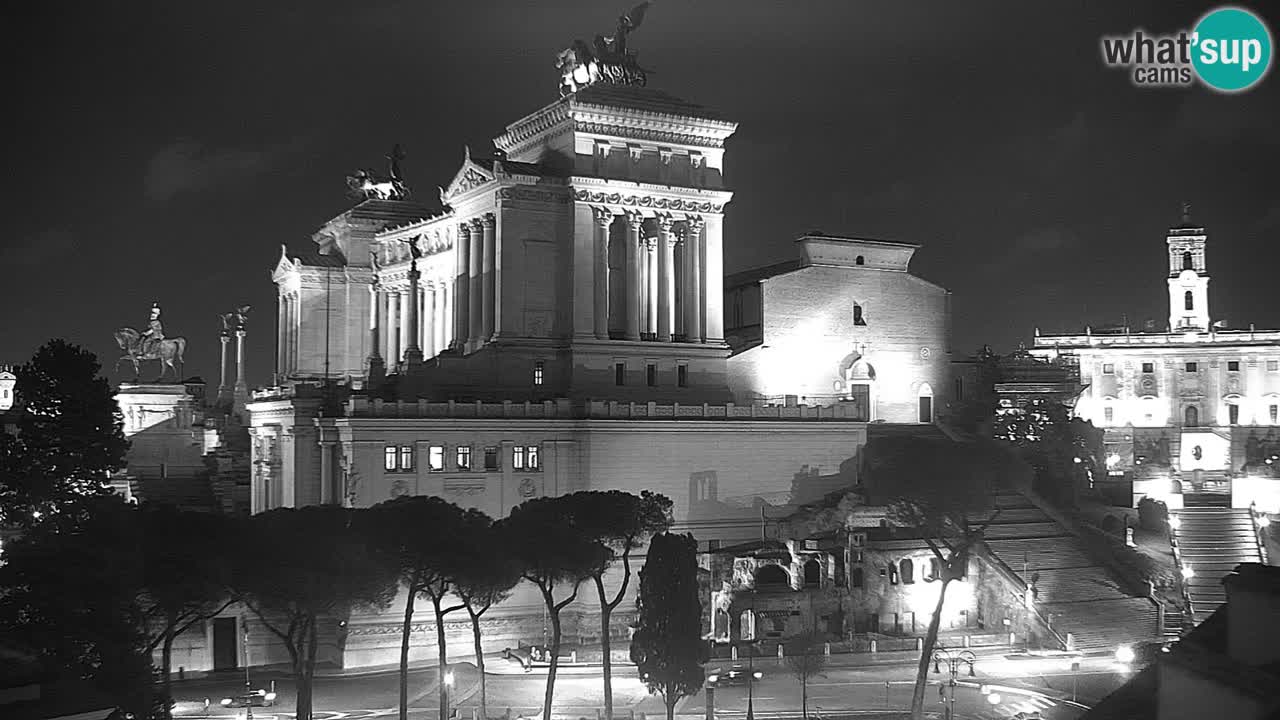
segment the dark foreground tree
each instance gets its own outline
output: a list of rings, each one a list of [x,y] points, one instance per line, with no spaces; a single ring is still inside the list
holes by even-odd
[[[562,640],[561,611],[576,599],[580,586],[602,562],[601,548],[577,526],[577,521],[572,510],[574,503],[562,497],[532,499],[513,509],[510,515],[496,524],[509,540],[513,555],[519,562],[522,577],[535,585],[541,593],[551,626],[550,661],[544,697],[543,720],[550,718]],[[569,593],[561,599],[556,599],[556,592],[569,588]]]
[[[600,546],[601,565],[592,569],[591,576],[596,588],[601,610],[601,634],[605,720],[613,718],[611,643],[610,630],[612,613],[626,595],[631,577],[631,554],[653,535],[666,531],[672,523],[672,501],[666,497],[646,490],[639,495],[618,491],[594,491],[575,493],[566,497],[584,532]],[[612,597],[606,588],[605,577],[620,559],[621,563],[621,579]]]
[[[999,415],[995,421],[993,436],[1012,447],[1034,471],[1033,487],[1040,494],[1056,503],[1068,506],[1075,505],[1078,489],[1086,485],[1083,481],[1087,475],[1105,472],[1103,453],[1102,433],[1089,422],[1071,416],[1071,411],[1059,401],[1049,398],[1036,398]]]
[[[788,669],[801,682],[802,716],[807,720],[807,685],[811,679],[821,674],[825,668],[827,659],[823,640],[817,633],[807,632],[789,639],[784,645],[785,663]]]
[[[108,476],[124,467],[128,444],[123,435],[123,419],[108,381],[98,375],[101,368],[94,354],[61,340],[52,340],[41,347],[29,362],[16,368],[15,406],[18,410],[17,434],[0,433],[0,523],[24,526],[77,505],[79,499],[110,494]]]
[[[639,572],[638,621],[631,645],[631,658],[650,693],[662,694],[669,720],[673,719],[675,706],[679,700],[697,693],[704,683],[703,663],[709,654],[701,636],[702,608],[698,588],[697,544],[692,535],[674,535],[663,533],[652,537],[644,566]]]
[[[443,672],[447,665],[447,650],[443,616],[465,606],[461,604],[446,606],[446,597],[456,589],[456,580],[463,568],[460,546],[466,530],[473,524],[488,525],[489,518],[476,510],[467,510],[436,496],[403,496],[380,504],[365,513],[361,520],[369,525],[368,533],[392,562],[400,584],[405,588],[406,598],[403,620],[400,660],[400,719],[406,720],[408,715],[408,663],[412,625],[416,598],[421,595],[431,599],[435,617],[439,668]],[[440,720],[446,720],[448,713],[446,693],[439,693]]]
[[[864,448],[863,486],[870,504],[889,506],[891,521],[897,526],[915,529],[927,543],[939,565],[938,599],[923,643],[912,701],[912,719],[922,719],[929,664],[937,640],[947,589],[951,582],[966,576],[971,549],[982,540],[985,527],[999,511],[991,506],[994,490],[1024,482],[1030,471],[998,444],[991,442],[961,443],[908,436],[872,438]]]
[[[323,619],[344,619],[355,608],[386,608],[395,594],[397,576],[394,565],[374,549],[374,544],[359,531],[368,525],[353,521],[353,516],[364,511],[331,506],[311,506],[298,509],[282,508],[255,515],[249,520],[242,557],[252,558],[241,569],[237,581],[242,598],[264,626],[281,640],[289,654],[297,691],[296,720],[312,720],[312,687],[319,643],[319,622]]]
[[[462,601],[471,621],[475,656],[480,682],[480,718],[487,720],[487,686],[480,620],[489,609],[507,599],[514,588],[522,579],[520,563],[510,544],[510,540],[502,534],[503,526],[495,524],[485,515],[482,521],[468,522],[455,544],[460,556],[460,571],[456,579],[455,591]]]

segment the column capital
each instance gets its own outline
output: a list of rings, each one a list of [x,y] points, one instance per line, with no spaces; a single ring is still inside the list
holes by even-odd
[[[702,215],[690,214],[685,216],[686,225],[689,231],[696,233],[700,232],[705,224],[706,220]]]
[[[641,213],[634,211],[625,212],[625,215],[629,228],[636,231],[640,230],[644,222],[645,218]]]
[[[608,207],[592,205],[591,208],[593,215],[594,222],[601,228],[607,228],[613,223],[616,216]]]
[[[656,219],[658,225],[663,234],[669,235],[673,234],[674,225],[676,221],[674,217],[669,214],[659,214]]]
[[[457,229],[458,233],[462,236],[469,236],[471,232],[471,221],[464,221],[457,224]]]
[[[465,223],[470,226],[472,233],[481,233],[483,229],[483,224],[482,219],[478,217],[470,220]]]
[[[492,229],[496,226],[496,216],[492,213],[484,213],[479,219],[480,224],[483,228]]]

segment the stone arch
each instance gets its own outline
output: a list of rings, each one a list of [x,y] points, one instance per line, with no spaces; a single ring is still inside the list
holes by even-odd
[[[803,582],[805,587],[816,587],[820,585],[821,581],[821,564],[816,558],[812,558],[803,565]]]
[[[934,419],[933,399],[934,395],[931,385],[927,382],[922,382],[917,391],[918,417],[918,422],[925,423],[932,423]]]
[[[776,564],[768,564],[758,567],[755,573],[755,583],[757,587],[765,585],[790,585],[790,576],[786,569]]]
[[[855,259],[855,266],[861,266],[865,265],[865,259],[863,255],[858,255]]]
[[[1194,297],[1192,291],[1189,290],[1184,292],[1184,309],[1187,311],[1194,311]]]
[[[899,564],[899,573],[903,584],[913,584],[915,580],[914,562],[909,558],[903,558]]]
[[[1188,405],[1184,410],[1184,427],[1199,427],[1199,411],[1197,405]]]
[[[1194,261],[1193,254],[1189,251],[1184,251],[1182,255],[1182,270],[1194,270]]]

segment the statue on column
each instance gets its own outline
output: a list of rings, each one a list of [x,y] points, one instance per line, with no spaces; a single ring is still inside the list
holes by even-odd
[[[161,309],[158,303],[153,303],[146,329],[142,331],[128,327],[118,329],[113,335],[123,354],[117,361],[116,366],[117,370],[121,362],[128,361],[133,365],[135,381],[139,373],[139,365],[141,361],[158,360],[161,364],[161,381],[169,370],[173,371],[175,379],[179,379],[179,371],[177,367],[182,364],[186,341],[180,337],[169,339],[164,336],[163,325],[160,319]]]
[[[648,80],[645,71],[639,67],[635,52],[627,50],[627,36],[641,25],[650,3],[646,0],[619,18],[614,33],[610,36],[596,35],[591,46],[581,40],[575,40],[572,45],[559,53],[556,64],[561,74],[561,95],[566,96],[596,82],[605,82],[614,84],[644,86]]]
[[[354,174],[347,176],[348,193],[352,198],[363,199],[401,200],[409,197],[410,191],[400,173],[399,161],[406,157],[397,143],[387,158],[389,162],[389,177],[381,177],[372,170],[365,168],[357,170]]]

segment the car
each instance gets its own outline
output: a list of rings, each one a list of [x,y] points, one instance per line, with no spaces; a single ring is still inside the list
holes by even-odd
[[[264,689],[258,689],[251,692],[229,697],[223,698],[220,703],[221,707],[234,708],[257,707],[268,707],[273,706],[277,694],[273,691],[268,691]]]
[[[1144,667],[1153,663],[1163,653],[1168,653],[1174,643],[1170,641],[1158,640],[1142,642],[1131,645],[1122,645],[1116,650],[1115,659],[1121,664],[1135,669]]]
[[[722,687],[746,685],[762,678],[762,672],[743,665],[733,665],[726,670],[718,669],[708,674],[707,679],[707,685],[713,687]]]

